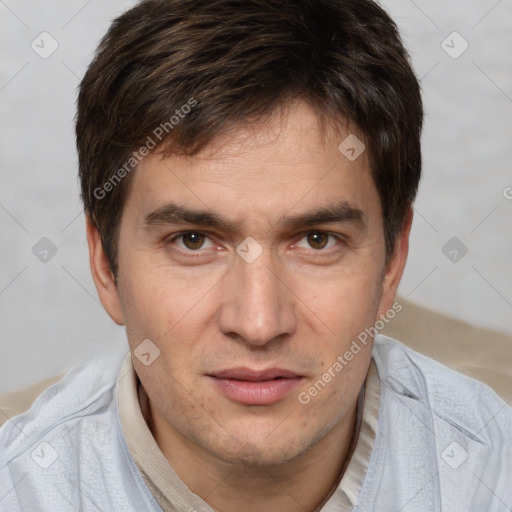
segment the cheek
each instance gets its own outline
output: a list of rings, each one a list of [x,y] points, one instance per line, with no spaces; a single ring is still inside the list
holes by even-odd
[[[156,390],[174,386],[173,382],[176,378],[182,387],[189,388],[196,377],[189,370],[196,367],[201,358],[201,353],[214,311],[215,287],[208,281],[184,279],[167,270],[162,272],[155,271],[141,273],[131,272],[123,282],[121,301],[126,320],[126,332],[130,348],[133,352],[143,340],[148,339],[155,344],[159,351],[159,356],[150,368],[150,373],[142,373],[147,379],[144,383],[150,389]],[[144,372],[147,368],[140,368]]]
[[[338,271],[320,280],[304,279],[297,283],[298,296],[302,299],[306,307],[306,314],[314,321],[324,323],[328,331],[339,339],[345,341],[350,337],[356,335],[363,329],[374,322],[376,317],[382,288],[382,281],[380,273],[371,265],[347,265]]]
[[[350,362],[340,363],[337,356],[342,354],[336,354],[325,366],[320,374],[305,387],[301,391],[297,398],[297,412],[293,418],[298,424],[298,429],[308,429],[317,433],[316,435],[320,438],[343,419],[352,405],[356,401],[364,381],[371,355],[371,346],[362,347]]]
[[[147,275],[143,278],[139,277],[137,273],[128,269],[122,275],[121,272],[119,278],[120,298],[121,304],[126,321],[126,329],[129,342],[133,343],[140,338],[148,338],[156,341],[161,335],[161,320],[166,317],[166,312],[170,308],[166,301],[168,300],[154,284],[153,280]]]
[[[177,275],[169,269],[153,265],[141,258],[139,264],[126,265],[120,277],[120,300],[126,320],[127,333],[162,339],[170,335],[175,331],[179,331],[185,323],[191,325],[190,319],[202,305],[202,300],[207,294],[211,286],[209,282],[186,279],[183,274]],[[187,322],[182,321],[187,318]]]

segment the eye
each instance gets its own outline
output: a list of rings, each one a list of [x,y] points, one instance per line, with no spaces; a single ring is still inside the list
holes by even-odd
[[[301,244],[304,239],[309,246],[309,247],[319,251],[325,249],[330,249],[336,245],[336,240],[339,240],[339,238],[327,233],[320,231],[311,231],[298,242],[297,246],[302,247],[305,246]]]
[[[177,235],[170,239],[169,243],[175,244],[181,249],[187,252],[196,252],[201,249],[203,249],[214,246],[213,242],[209,239],[207,235],[200,232],[191,231],[187,232],[184,232]],[[206,247],[204,245],[206,241],[210,241],[210,245]]]

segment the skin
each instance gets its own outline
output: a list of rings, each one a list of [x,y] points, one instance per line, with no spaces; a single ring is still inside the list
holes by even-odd
[[[88,220],[87,228],[92,274],[102,303],[114,322],[125,325],[131,351],[147,338],[162,352],[148,367],[133,356],[134,367],[149,398],[150,408],[147,423],[164,455],[187,486],[216,509],[224,511],[315,511],[324,503],[338,484],[354,433],[357,398],[370,365],[371,342],[306,405],[298,401],[298,393],[305,391],[347,350],[357,335],[385,314],[392,305],[407,257],[411,211],[387,267],[380,200],[371,175],[366,151],[352,163],[337,148],[350,130],[321,129],[318,119],[306,103],[297,102],[261,123],[241,127],[218,137],[198,155],[190,157],[151,155],[138,165],[122,216],[119,240],[119,270],[117,284],[108,265],[97,230]],[[297,388],[272,405],[243,405],[219,393],[207,373],[239,366],[260,369],[279,366],[304,376]],[[235,224],[235,232],[189,223],[156,222],[147,226],[148,215],[170,202],[216,213]],[[285,228],[282,220],[344,201],[364,213],[365,225],[347,221]],[[264,252],[250,264],[235,252],[246,237],[254,238]],[[205,233],[207,237],[176,237],[187,231]]]

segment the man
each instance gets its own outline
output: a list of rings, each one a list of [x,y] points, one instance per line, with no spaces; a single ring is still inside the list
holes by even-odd
[[[5,424],[0,431],[2,458],[0,504],[2,510],[199,511],[502,511],[512,508],[512,410],[489,388],[376,333],[402,309],[394,300],[407,257],[412,208],[421,172],[420,136],[423,117],[419,86],[393,22],[378,5],[368,0],[212,0],[152,0],[143,2],[113,22],[80,86],[76,132],[92,274],[102,303],[114,322],[126,326],[130,353],[111,355],[75,368],[37,399],[30,411]]]

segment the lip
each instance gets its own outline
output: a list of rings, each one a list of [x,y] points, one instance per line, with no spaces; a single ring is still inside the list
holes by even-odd
[[[219,371],[208,375],[213,384],[221,394],[234,401],[246,405],[269,405],[277,402],[282,399],[292,391],[304,377],[291,371],[280,368],[274,368],[263,370],[254,370],[242,367]]]

